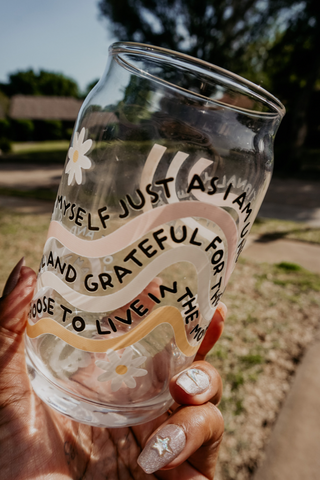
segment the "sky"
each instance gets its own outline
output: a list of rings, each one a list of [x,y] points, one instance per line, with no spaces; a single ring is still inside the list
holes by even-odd
[[[0,0],[0,82],[8,82],[8,74],[21,70],[26,70],[31,68],[37,72],[41,69],[53,72],[60,73],[76,81],[83,92],[93,80],[101,77],[107,62],[108,46],[116,40],[108,27],[106,19],[99,19],[98,0]]]

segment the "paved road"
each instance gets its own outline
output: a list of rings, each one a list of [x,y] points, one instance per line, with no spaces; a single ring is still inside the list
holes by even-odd
[[[273,178],[271,182],[264,201],[260,210],[259,215],[263,217],[305,222],[313,226],[320,226],[320,182],[291,179],[285,179]]]
[[[0,163],[0,187],[14,188],[24,190],[29,190],[37,188],[48,188],[57,189],[60,181],[63,166],[59,165],[52,165],[14,164]]]
[[[316,227],[320,227],[320,208],[309,207],[305,207],[283,204],[271,203],[266,199],[262,205],[259,212],[259,216],[263,218],[276,218],[282,220],[290,220],[298,222],[304,222],[311,226]],[[319,187],[319,203],[320,205],[320,184]]]

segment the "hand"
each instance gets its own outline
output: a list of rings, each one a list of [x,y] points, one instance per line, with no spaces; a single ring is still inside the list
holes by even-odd
[[[223,304],[219,305],[193,365],[189,369],[173,378],[170,384],[170,391],[176,403],[170,411],[151,422],[131,428],[105,429],[92,427],[72,421],[49,408],[34,394],[27,374],[24,353],[24,330],[35,284],[35,273],[20,261],[8,279],[0,305],[0,473],[6,480],[75,479],[113,479],[126,480],[155,479],[204,480],[213,478],[219,447],[223,432],[223,419],[216,405],[221,398],[222,386],[219,374],[210,364],[204,361],[204,357],[218,339],[222,331],[226,310]]]

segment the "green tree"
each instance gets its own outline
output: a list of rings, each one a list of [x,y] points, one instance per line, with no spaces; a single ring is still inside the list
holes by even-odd
[[[320,12],[318,0],[307,0],[303,2],[291,0],[269,0],[269,15],[274,15],[275,10],[281,13],[290,12],[290,17],[285,20],[285,26],[280,26],[280,30],[273,44],[269,49],[264,68],[269,73],[272,83],[271,88],[285,103],[287,111],[283,132],[283,145],[287,145],[287,152],[284,163],[284,168],[299,169],[304,147],[308,141],[311,132],[319,127],[320,123],[317,112],[319,107],[320,55]]]
[[[316,116],[310,114],[315,100],[315,94],[319,86],[320,72],[320,15],[319,0],[133,0],[100,0],[99,6],[102,14],[110,20],[114,36],[122,40],[149,43],[180,51],[197,57],[231,70],[269,89],[285,103],[288,113],[284,120],[277,143],[282,139],[282,148],[288,152],[287,159],[283,164],[287,170],[299,168],[302,150],[308,139],[308,131]]]
[[[79,96],[79,89],[77,83],[73,80],[66,77],[60,73],[47,72],[41,69],[39,73],[35,73],[31,68],[30,70],[17,72],[9,75],[9,82],[6,84],[0,84],[0,90],[5,94],[10,97],[16,94],[33,95],[60,96],[70,96],[78,98]]]
[[[133,0],[100,0],[99,5],[101,13],[111,21],[111,27],[115,36],[123,41],[134,41],[152,44],[186,53],[229,69],[240,69],[241,61],[249,43],[254,41],[261,34],[254,27],[265,11],[265,3],[255,0]]]
[[[84,96],[85,98],[91,91],[99,81],[99,78],[98,78],[94,80],[89,83],[86,87],[85,93]]]
[[[41,95],[56,96],[62,96],[79,97],[79,89],[77,83],[73,80],[66,77],[62,74],[58,73],[54,73],[48,72],[41,70],[38,75],[39,81],[39,88]]]

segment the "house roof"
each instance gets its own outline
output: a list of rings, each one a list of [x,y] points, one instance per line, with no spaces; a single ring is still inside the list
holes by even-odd
[[[115,123],[119,123],[119,119],[117,117],[113,112],[102,111],[99,111],[95,112],[90,112],[90,115],[86,116],[83,121],[81,125],[89,129],[96,129],[100,130],[100,129],[105,127],[110,124]]]
[[[49,96],[51,97],[41,96],[14,95],[11,99],[9,112],[9,116],[13,119],[47,120],[65,120],[74,121],[77,117],[80,108],[82,104],[82,101],[71,97],[65,97]]]

